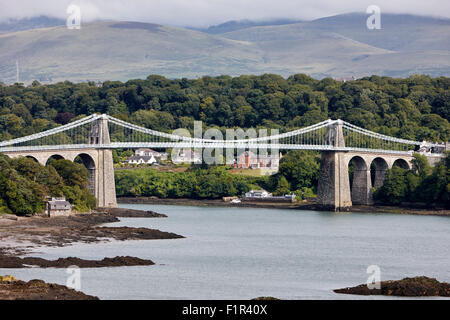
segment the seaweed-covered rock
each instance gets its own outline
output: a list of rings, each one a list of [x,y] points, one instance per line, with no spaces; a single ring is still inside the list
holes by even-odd
[[[334,292],[344,294],[369,295],[407,296],[409,297],[420,296],[437,296],[450,297],[450,284],[444,282],[442,283],[435,279],[423,276],[419,277],[407,278],[400,280],[396,280],[382,281],[381,284],[380,289],[369,289],[366,284],[340,289],[333,290]]]
[[[0,281],[0,300],[98,300],[98,297],[91,296],[62,285],[47,283],[41,280],[31,280],[28,282],[18,280],[11,276],[4,277],[0,277],[2,279],[7,278],[10,280]],[[12,278],[15,281],[11,281]]]

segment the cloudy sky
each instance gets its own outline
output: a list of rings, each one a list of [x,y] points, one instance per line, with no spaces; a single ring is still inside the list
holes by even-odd
[[[249,19],[256,20],[278,18],[286,18],[308,20],[348,12],[364,12],[369,5],[376,5],[380,7],[382,12],[430,15],[450,18],[450,0],[444,0],[0,0],[0,22],[13,18],[20,18],[44,15],[66,19],[68,15],[66,11],[69,4],[75,4],[81,7],[82,21],[86,22],[97,19],[131,20],[181,26],[203,27],[231,20]]]

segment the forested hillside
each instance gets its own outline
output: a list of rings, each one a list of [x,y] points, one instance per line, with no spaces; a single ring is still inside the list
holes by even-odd
[[[219,77],[205,77],[194,80],[182,79],[171,80],[161,76],[151,75],[145,80],[131,80],[124,83],[116,81],[107,81],[100,85],[93,82],[74,84],[69,81],[45,86],[35,81],[29,88],[19,84],[0,87],[0,139],[3,140],[38,132],[66,123],[77,117],[94,113],[105,113],[155,130],[168,131],[181,127],[192,128],[193,120],[203,120],[206,126],[227,127],[272,127],[285,131],[310,125],[330,118],[335,119],[339,118],[370,130],[402,138],[417,140],[448,141],[450,136],[450,79],[446,77],[431,78],[422,74],[404,79],[374,76],[344,83],[327,78],[319,80],[300,74],[285,79],[279,75],[266,74],[261,76]]]

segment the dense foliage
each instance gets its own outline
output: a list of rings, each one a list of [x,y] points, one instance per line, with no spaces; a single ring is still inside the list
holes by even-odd
[[[49,165],[43,166],[31,159],[27,158],[19,158],[11,159],[4,155],[0,155],[0,213],[14,213],[19,215],[32,214],[43,211],[44,207],[44,201],[46,196],[64,196],[74,205],[76,210],[85,211],[95,207],[95,199],[88,189],[88,173],[86,168],[82,165],[65,160],[52,160]]]
[[[387,204],[399,204],[403,202],[423,202],[432,205],[440,204],[450,209],[450,152],[446,157],[441,160],[435,167],[431,169],[425,156],[415,155],[412,170],[408,170],[397,167],[388,170],[385,181],[382,187],[375,191],[374,198]]]
[[[115,174],[116,182],[116,191],[118,196],[155,196],[161,198],[182,198],[217,199],[226,196],[239,196],[252,189],[259,189],[263,188],[277,195],[283,195],[295,192],[299,198],[313,195],[316,188],[319,170],[320,156],[318,152],[290,151],[281,159],[279,173],[272,176],[249,176],[230,173],[229,167],[221,166],[204,166],[194,167],[185,172],[162,172],[152,168],[140,168],[132,170],[117,170]]]
[[[268,177],[252,177],[237,175],[232,175],[224,166],[213,166],[205,169],[201,168],[195,168],[185,172],[161,172],[151,168],[143,168],[131,170],[120,170],[116,171],[116,192],[118,196],[154,196],[162,198],[186,198],[209,199],[217,199],[226,196],[240,196],[244,193],[249,191],[252,187],[258,187],[258,184],[262,184]]]
[[[279,128],[283,131],[305,126],[330,118],[340,118],[367,129],[398,137],[417,140],[447,141],[450,136],[450,79],[445,77],[432,78],[418,75],[403,79],[373,76],[344,83],[327,78],[318,81],[300,73],[285,79],[272,73],[259,76],[221,77],[203,77],[195,80],[181,79],[171,80],[154,74],[143,80],[131,80],[125,83],[117,81],[106,81],[99,87],[94,82],[77,84],[66,82],[43,86],[36,81],[29,87],[18,85],[0,87],[0,140],[41,131],[71,121],[74,117],[95,113],[106,113],[156,130],[169,131],[179,127],[192,128],[193,120],[202,120],[207,126],[228,127],[266,127]]]

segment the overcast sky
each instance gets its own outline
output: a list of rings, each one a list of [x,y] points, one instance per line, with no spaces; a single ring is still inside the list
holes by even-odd
[[[369,5],[378,5],[382,12],[430,15],[450,18],[450,0],[444,0],[0,0],[0,21],[4,21],[10,18],[20,18],[44,15],[66,19],[69,15],[65,12],[69,4],[75,4],[81,7],[82,21],[86,22],[97,19],[111,19],[150,22],[169,25],[203,27],[231,20],[249,19],[256,20],[278,18],[286,18],[308,20],[338,14],[350,12],[364,12]]]

